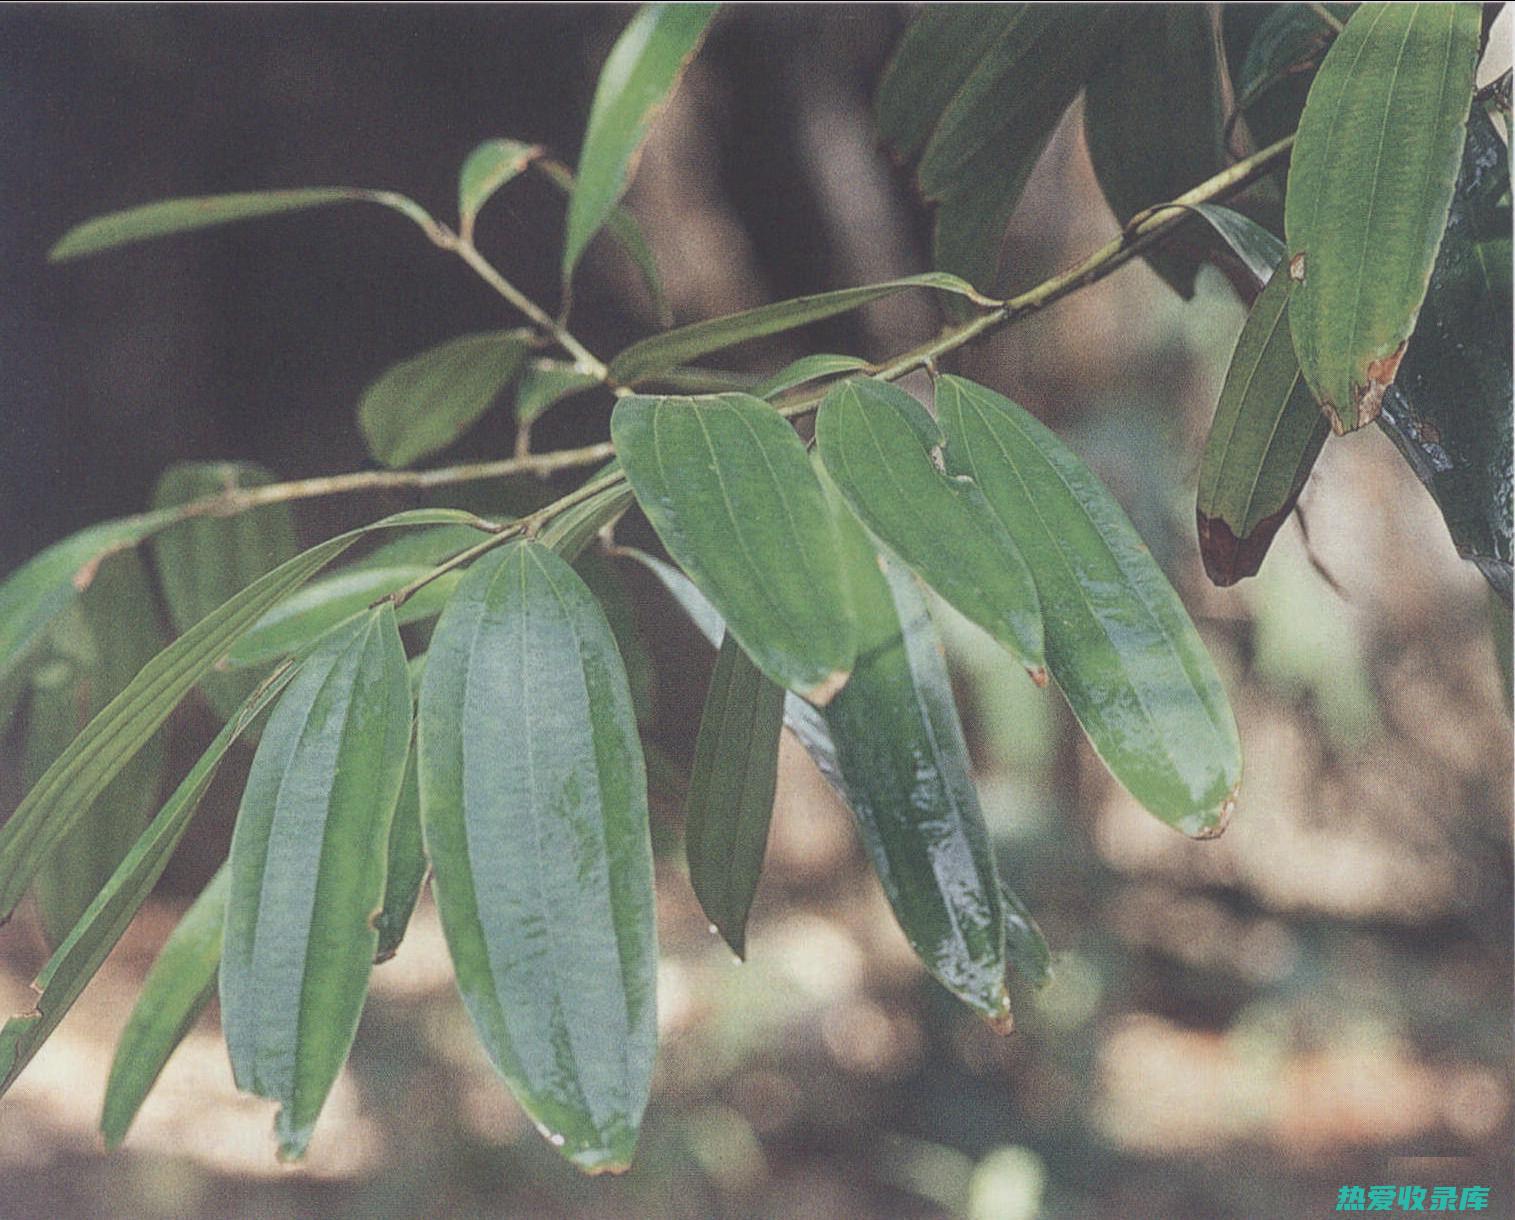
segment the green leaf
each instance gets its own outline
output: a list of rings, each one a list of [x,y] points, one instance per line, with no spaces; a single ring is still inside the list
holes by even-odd
[[[530,332],[519,330],[466,335],[441,344],[392,366],[365,391],[358,407],[358,421],[370,453],[385,465],[402,468],[451,445],[485,414],[521,371],[530,349]]]
[[[1044,683],[1043,630],[1036,586],[1012,535],[1001,525],[979,487],[968,479],[945,476],[932,459],[944,439],[936,422],[916,400],[897,386],[876,380],[856,379],[837,384],[823,401],[816,422],[816,446],[827,471],[855,514],[884,545],[958,610],[1013,653],[1040,684]]]
[[[1214,204],[1191,205],[1191,209],[1203,218],[1237,258],[1250,279],[1251,291],[1243,294],[1243,299],[1251,304],[1271,277],[1284,252],[1283,244],[1274,234],[1250,218],[1230,208]]]
[[[351,188],[308,188],[302,189],[247,192],[159,201],[95,218],[70,229],[49,252],[49,262],[60,262],[137,242],[234,222],[348,202],[372,202],[395,209],[429,231],[435,224],[415,202],[391,192]]]
[[[658,375],[707,354],[756,338],[783,332],[850,311],[911,288],[929,288],[962,296],[982,303],[983,299],[966,282],[953,275],[933,272],[867,285],[789,299],[730,315],[705,320],[643,339],[617,355],[609,365],[609,376],[616,384],[629,385],[656,379]]]
[[[46,857],[191,689],[263,614],[362,537],[374,531],[426,525],[479,523],[471,514],[437,509],[403,512],[329,540],[289,560],[236,594],[158,654],[88,725],[36,783],[0,831],[0,922],[9,917]]]
[[[227,723],[173,793],[69,935],[48,960],[32,987],[38,994],[35,1010],[9,1018],[0,1029],[0,1095],[7,1091],[98,970],[152,890],[185,831],[229,747],[298,671],[298,663],[292,663],[274,673]]]
[[[138,999],[118,1042],[107,1083],[99,1128],[108,1150],[120,1145],[140,1108],[170,1058],[215,994],[224,926],[230,871],[223,865],[185,913],[162,948],[139,993]]]
[[[645,772],[626,681],[608,624],[590,592],[567,564],[538,543],[516,542],[475,562],[435,629],[421,686],[418,749],[422,821],[434,892],[463,998],[485,1049],[526,1112],[569,1160],[590,1172],[620,1170],[629,1164],[649,1090],[656,1040],[655,997],[657,954]]]
[[[1291,157],[1285,213],[1290,275],[1298,284],[1289,308],[1290,327],[1305,379],[1339,435],[1372,421],[1379,413],[1384,391],[1394,380],[1423,301],[1446,223],[1459,166],[1478,53],[1481,6],[1472,3],[1410,4],[1373,2],[1361,5],[1330,49],[1311,88]]]
[[[601,550],[586,550],[570,561],[577,573],[596,598],[608,621],[625,667],[634,710],[638,725],[650,724],[653,714],[654,664],[637,629],[634,598],[623,582],[619,570]]]
[[[424,848],[420,819],[418,775],[415,745],[413,739],[407,755],[404,777],[391,825],[387,853],[387,869],[383,902],[374,923],[378,936],[374,959],[376,965],[394,958],[402,941],[418,900],[428,866]]]
[[[855,656],[853,630],[847,599],[836,570],[836,539],[825,496],[794,429],[770,406],[742,393],[699,398],[623,397],[612,413],[611,431],[621,464],[643,510],[669,552],[717,607],[738,641],[764,674],[780,685],[824,704],[845,680]]]
[[[1292,285],[1284,258],[1253,306],[1236,344],[1204,451],[1196,503],[1196,517],[1201,554],[1207,574],[1214,584],[1225,587],[1257,573],[1276,533],[1291,513],[1328,435],[1328,426],[1300,372],[1288,326],[1287,311]]]
[[[868,368],[869,362],[861,358],[847,355],[818,354],[798,358],[778,372],[749,388],[752,396],[763,399],[771,399],[788,390],[805,383],[840,373],[853,372]]]
[[[1011,965],[1037,988],[1045,987],[1053,978],[1050,949],[1040,928],[1023,902],[1009,887],[1001,884],[1001,901],[1005,916],[1006,952]]]
[[[490,139],[476,146],[462,165],[459,181],[459,237],[465,241],[471,241],[477,215],[485,204],[497,191],[524,172],[531,162],[543,154],[542,148],[511,139]]]
[[[739,958],[744,957],[746,922],[761,871],[776,788],[779,739],[783,718],[784,690],[762,675],[729,632],[722,640],[701,719],[686,808],[685,843],[691,884],[705,914]]]
[[[611,461],[592,482],[603,483],[599,491],[551,519],[539,535],[539,541],[568,562],[573,562],[600,531],[613,523],[636,502],[631,486],[620,476],[619,462]]]
[[[529,426],[560,400],[600,385],[599,379],[591,374],[579,371],[576,367],[556,361],[541,359],[531,361],[522,377],[515,396],[515,414],[519,424]]]
[[[1240,746],[1234,719],[1213,663],[1177,596],[1111,494],[1053,433],[1009,400],[962,378],[941,377],[936,402],[947,439],[948,469],[975,477],[1006,529],[1016,538],[1034,574],[1047,629],[1047,665],[1100,758],[1134,798],[1161,820],[1194,837],[1212,837],[1225,827],[1241,776]]]
[[[1231,3],[1223,6],[1223,25],[1233,72],[1236,107],[1243,112],[1256,144],[1264,148],[1296,130],[1313,76],[1336,34],[1309,4],[1295,3],[1263,5]],[[1344,23],[1349,18],[1353,5],[1329,2],[1325,7]],[[1257,13],[1266,13],[1258,23],[1255,19]]]
[[[137,553],[127,552],[106,559],[79,601],[78,632],[85,655],[69,658],[62,666],[69,679],[47,687],[39,680],[35,685],[27,752],[27,784],[35,782],[95,713],[102,709],[163,646],[163,635],[149,577]],[[157,809],[160,783],[167,758],[164,735],[160,732],[137,754],[95,802],[89,813],[56,848],[36,878],[36,895],[45,937],[51,946],[61,942],[117,867]]]
[[[1212,6],[1200,4],[1143,6],[1118,50],[1092,71],[1085,94],[1084,122],[1091,163],[1104,196],[1122,227],[1143,210],[1175,198],[1228,166],[1224,136],[1222,61]],[[1196,272],[1207,256],[1203,242],[1187,243],[1194,226],[1187,226],[1189,233],[1143,254],[1150,265],[1185,300],[1193,298]]]
[[[230,874],[220,985],[224,1031],[237,1086],[282,1104],[276,1124],[282,1159],[303,1156],[317,1119],[353,1042],[379,940],[372,921],[383,900],[390,826],[401,787],[413,719],[405,656],[392,608],[386,603],[315,650],[270,715],[251,768],[232,839],[228,867]]]
[[[1506,604],[1511,600],[1512,522],[1512,401],[1511,332],[1509,168],[1508,149],[1481,106],[1474,105],[1458,185],[1424,305],[1394,388],[1385,397],[1379,422],[1438,503],[1458,553],[1476,565]]]
[[[617,41],[600,74],[579,159],[576,182],[570,200],[562,265],[562,280],[567,286],[586,246],[605,223],[633,175],[635,158],[650,128],[697,49],[718,4],[652,4],[640,9]]]

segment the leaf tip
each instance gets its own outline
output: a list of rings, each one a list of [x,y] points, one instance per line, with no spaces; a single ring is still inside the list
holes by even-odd
[[[825,707],[846,684],[850,676],[850,671],[839,669],[829,674],[825,679],[805,696],[808,701],[818,707]]]
[[[1227,828],[1237,806],[1239,783],[1232,787],[1217,809],[1185,818],[1176,824],[1177,828],[1187,836],[1197,841],[1207,841],[1219,838]]]
[[[1360,427],[1375,420],[1380,414],[1384,394],[1393,383],[1407,347],[1407,340],[1400,342],[1392,353],[1369,362],[1366,367],[1367,384],[1362,386],[1353,385],[1353,398],[1357,416],[1356,426]]]
[[[1047,687],[1049,679],[1047,670],[1045,665],[1038,665],[1034,667],[1028,668],[1027,672],[1036,687],[1043,689]]]

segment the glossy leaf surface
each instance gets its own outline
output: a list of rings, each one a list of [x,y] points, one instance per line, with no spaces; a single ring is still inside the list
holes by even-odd
[[[951,274],[931,272],[868,285],[793,298],[730,315],[705,320],[649,337],[632,345],[610,361],[610,379],[625,386],[656,379],[657,375],[741,342],[786,331],[845,313],[911,288],[927,288],[971,298],[977,295],[968,283]]]
[[[505,331],[462,336],[434,347],[391,367],[365,391],[358,408],[358,421],[371,455],[390,467],[405,467],[454,443],[485,414],[521,371],[529,350],[527,332]]]
[[[1478,52],[1481,8],[1472,3],[1408,4],[1374,2],[1361,5],[1331,47],[1313,83],[1300,123],[1289,172],[1285,217],[1290,276],[1299,284],[1289,307],[1290,327],[1304,376],[1338,434],[1376,419],[1385,390],[1394,380],[1423,301],[1447,219],[1462,150]]]
[[[938,381],[937,406],[949,441],[945,451],[949,469],[976,478],[1005,527],[1016,537],[1035,577],[1047,628],[1047,665],[1102,761],[1137,801],[1160,819],[1193,837],[1211,837],[1225,828],[1241,777],[1240,745],[1233,716],[1211,659],[1177,596],[1111,494],[1053,433],[1008,399],[960,378],[944,377]]]
[[[1204,452],[1195,507],[1201,555],[1211,581],[1223,587],[1257,573],[1275,535],[1293,509],[1328,434],[1329,428],[1302,376],[1288,327],[1287,312],[1292,286],[1285,259],[1252,308],[1233,353]]]
[[[575,184],[570,200],[562,264],[562,281],[569,282],[585,248],[607,219],[630,181],[639,149],[657,115],[695,53],[718,4],[650,4],[638,12],[616,42],[600,74],[579,159]]]
[[[656,1041],[655,988],[657,955],[645,772],[624,672],[605,616],[572,568],[540,544],[516,542],[475,562],[435,629],[421,686],[418,749],[422,822],[435,893],[460,989],[481,1042],[522,1106],[564,1156],[590,1172],[623,1169],[630,1161],[649,1088]]]
[[[310,656],[269,717],[243,795],[227,863],[230,875],[220,987],[225,1036],[237,1086],[282,1104],[277,1123],[281,1156],[292,1159],[303,1155],[321,1108],[346,1058],[356,1031],[379,938],[370,919],[382,904],[390,826],[402,782],[413,715],[404,652],[392,608],[386,604],[331,638]]]
[[[846,678],[855,654],[850,610],[836,567],[836,538],[824,494],[794,429],[769,405],[740,393],[698,398],[623,397],[612,414],[611,430],[621,464],[639,502],[670,554],[714,603],[749,656],[776,683],[823,704]]]
[[[107,1148],[118,1147],[169,1059],[215,994],[225,919],[229,872],[224,865],[190,906],[164,944],[143,983],[135,1005],[118,1042],[107,1082],[99,1130]]]
[[[745,955],[745,925],[762,867],[776,787],[779,741],[785,697],[784,690],[763,676],[733,637],[726,633],[721,643],[702,715],[686,805],[685,844],[691,883],[704,913],[739,958]]]
[[[1017,545],[990,508],[980,488],[967,479],[944,476],[931,457],[945,439],[935,420],[905,391],[886,382],[855,378],[833,388],[821,405],[816,424],[816,446],[827,471],[852,509],[875,536],[961,613],[988,632],[1035,673],[1043,666],[1043,631],[1035,584]]]

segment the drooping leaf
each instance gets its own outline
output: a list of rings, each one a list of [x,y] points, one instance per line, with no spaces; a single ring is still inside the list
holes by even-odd
[[[1393,390],[1386,394],[1379,422],[1438,503],[1458,553],[1476,565],[1507,604],[1511,600],[1512,544],[1512,396],[1511,219],[1507,193],[1510,181],[1508,150],[1481,105],[1473,107],[1457,189],[1427,295]]]
[[[1035,578],[1046,625],[1047,665],[1101,759],[1132,796],[1158,818],[1193,837],[1212,837],[1224,828],[1242,775],[1237,727],[1213,663],[1177,596],[1111,494],[1050,430],[1005,398],[960,377],[940,378],[936,403],[949,441],[945,451],[949,469],[975,478],[1008,531],[1017,539]]]
[[[656,1042],[655,993],[657,952],[645,774],[625,677],[609,627],[592,595],[566,563],[538,543],[516,542],[475,562],[435,629],[421,686],[418,749],[422,822],[438,908],[465,1004],[488,1054],[525,1110],[569,1160],[591,1172],[623,1169],[631,1158],[647,1097]]]
[[[612,415],[611,431],[620,462],[642,508],[672,556],[719,609],[734,636],[762,671],[776,683],[823,704],[845,680],[855,654],[850,610],[836,570],[836,539],[823,492],[795,430],[770,406],[741,393],[698,398],[621,398]]]
[[[1040,988],[1046,986],[1053,977],[1050,949],[1040,928],[1023,902],[1009,887],[1001,884],[1001,899],[1006,921],[1006,951],[1010,964],[1034,986]]]
[[[383,902],[374,923],[378,935],[374,958],[375,965],[389,961],[398,951],[419,898],[427,867],[420,820],[418,774],[415,746],[413,739],[407,755],[404,777],[391,825],[387,851],[387,867]]]
[[[744,956],[746,922],[761,871],[776,788],[779,741],[785,692],[761,673],[729,633],[722,640],[702,715],[686,805],[685,842],[691,884],[706,916],[739,958]]]
[[[756,398],[771,399],[788,390],[811,381],[841,373],[854,372],[869,367],[869,362],[859,357],[829,354],[816,354],[799,358],[776,373],[753,386],[749,391]]]
[[[277,1128],[282,1158],[302,1157],[322,1106],[347,1057],[360,1016],[379,937],[371,920],[382,903],[391,822],[402,784],[413,718],[404,651],[392,607],[385,604],[327,641],[312,653],[271,714],[250,771],[233,835],[220,988],[226,1042],[238,1088],[280,1102]]]
[[[1287,3],[1267,5],[1231,3],[1222,7],[1224,35],[1232,71],[1236,108],[1242,112],[1256,144],[1264,148],[1296,130],[1313,76],[1336,34],[1311,4]],[[1350,4],[1330,3],[1323,6],[1344,24],[1354,7]]]
[[[1104,197],[1122,226],[1143,210],[1175,198],[1228,166],[1224,140],[1223,69],[1213,6],[1200,4],[1143,5],[1117,50],[1094,67],[1085,93],[1084,122],[1091,162]],[[1197,231],[1193,225],[1144,255],[1149,264],[1185,300],[1193,297],[1196,272],[1205,260],[1205,243],[1188,240]]]
[[[1472,3],[1400,4],[1375,1],[1360,6],[1332,46],[1314,80],[1300,122],[1289,173],[1285,217],[1290,276],[1298,283],[1289,307],[1290,328],[1304,377],[1338,434],[1354,429],[1377,418],[1385,389],[1393,383],[1422,304],[1446,223],[1459,165],[1478,54],[1480,6]]]
[[[1204,567],[1213,583],[1224,587],[1257,573],[1276,533],[1291,513],[1328,435],[1328,426],[1300,372],[1288,326],[1287,313],[1292,284],[1283,258],[1252,309],[1234,350],[1205,448],[1196,503],[1197,528]]]
[[[391,207],[429,231],[435,226],[423,209],[408,198],[391,192],[352,188],[308,188],[304,189],[236,193],[160,201],[94,218],[69,230],[48,253],[50,262],[61,262],[127,244],[234,222],[346,202],[369,202]]]
[[[522,370],[529,351],[530,332],[517,330],[467,335],[440,344],[391,367],[365,391],[358,407],[358,421],[371,455],[390,467],[405,467],[454,443],[484,415]]]
[[[654,380],[677,366],[745,341],[786,331],[850,311],[911,288],[928,288],[982,301],[969,284],[953,275],[933,272],[867,285],[789,299],[730,315],[704,320],[641,340],[617,355],[609,365],[609,377],[620,386]]]
[[[471,241],[477,215],[490,198],[500,189],[522,173],[544,151],[538,146],[532,146],[516,140],[503,138],[487,140],[475,147],[463,164],[459,178],[459,236],[465,241]]]
[[[599,385],[599,380],[591,374],[580,371],[573,366],[556,361],[540,359],[531,361],[522,377],[515,395],[515,412],[518,423],[524,426],[531,424],[557,402],[572,395]]]
[[[32,986],[38,994],[34,1010],[10,1018],[0,1029],[0,1095],[7,1091],[106,959],[153,888],[185,831],[229,747],[296,674],[299,663],[292,663],[276,671],[230,719],[152,821],[66,939],[51,956]]]
[[[1043,683],[1043,631],[1035,584],[1016,544],[972,480],[945,476],[931,457],[945,440],[936,422],[914,398],[895,385],[870,379],[852,379],[835,386],[823,401],[816,422],[816,446],[826,469],[851,508],[874,535],[953,606],[1011,651]]]
[[[622,33],[602,69],[595,92],[570,202],[562,263],[562,280],[567,285],[586,246],[607,220],[633,175],[635,158],[656,117],[695,54],[717,4],[650,4],[641,9]]]
[[[230,874],[224,865],[190,906],[164,944],[139,993],[137,1002],[119,1039],[109,1075],[100,1120],[100,1132],[107,1148],[113,1149],[121,1143],[146,1098],[170,1058],[216,992]]]
[[[1224,242],[1240,264],[1249,282],[1238,292],[1250,307],[1270,278],[1284,252],[1283,243],[1270,231],[1249,217],[1225,206],[1214,204],[1192,204],[1192,210],[1201,216]]]
[[[163,633],[147,572],[135,551],[108,557],[80,599],[77,625],[82,648],[62,663],[68,678],[48,691],[40,680],[36,683],[28,736],[27,783],[35,782],[94,714],[101,710],[163,646]],[[166,759],[166,746],[162,732],[154,736],[102,793],[90,811],[54,851],[36,878],[36,897],[45,937],[51,946],[61,942],[124,857],[158,807],[159,788]],[[43,710],[61,699],[63,706]]]
[[[374,531],[428,525],[482,523],[470,514],[440,508],[399,513],[331,539],[308,550],[261,577],[205,617],[157,656],[91,721],[32,788],[0,831],[0,922],[9,917],[44,859],[192,688],[263,613],[318,572],[360,538]]]
[[[543,527],[537,539],[569,563],[573,562],[600,531],[613,523],[636,502],[631,486],[620,475],[619,462],[613,460],[585,485],[599,484],[598,490],[584,500],[556,516]]]
[[[1126,5],[1015,4],[976,6],[927,4],[905,35],[880,84],[878,107],[880,133],[908,161],[922,154],[916,177],[925,197],[937,205],[933,263],[992,293],[997,284],[1004,229],[1052,132],[1104,50],[1118,43],[1129,21]]]

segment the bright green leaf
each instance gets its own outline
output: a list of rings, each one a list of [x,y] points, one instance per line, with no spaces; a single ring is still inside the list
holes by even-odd
[[[500,189],[522,173],[542,152],[542,148],[511,139],[492,139],[479,144],[470,154],[461,168],[459,182],[459,236],[465,241],[471,241],[477,215],[487,201]]]
[[[729,633],[722,640],[701,719],[686,808],[685,842],[691,883],[704,913],[739,958],[745,955],[745,924],[761,871],[776,788],[779,741],[785,697],[783,689],[764,677]]]
[[[845,680],[855,658],[851,614],[836,569],[836,539],[826,499],[795,430],[770,406],[742,393],[698,398],[623,397],[615,407],[610,424],[619,459],[637,499],[669,552],[716,606],[747,653],[771,680],[823,704]]]
[[[394,365],[369,386],[358,405],[358,421],[371,455],[390,467],[405,467],[454,443],[484,415],[520,372],[529,352],[529,331],[507,331],[468,335],[453,339]]]
[[[904,390],[885,382],[856,378],[835,386],[822,403],[816,422],[816,446],[827,471],[854,512],[884,545],[959,611],[1005,646],[1043,683],[1043,630],[1036,586],[1012,535],[1006,531],[973,481],[944,475],[932,458],[944,440],[940,428],[922,406]]]
[[[959,377],[940,378],[936,403],[949,441],[945,451],[949,469],[976,478],[1006,529],[1016,538],[1035,578],[1047,628],[1047,665],[1101,759],[1135,799],[1161,820],[1194,837],[1212,837],[1225,827],[1241,777],[1240,747],[1234,719],[1213,663],[1177,596],[1111,494],[1050,430],[1004,397]]]
[[[1464,140],[1479,45],[1480,5],[1469,3],[1375,3],[1361,4],[1329,51],[1310,89],[1291,157],[1285,213],[1290,275],[1298,284],[1289,308],[1290,327],[1304,376],[1338,434],[1376,419],[1386,388],[1393,383],[1422,304],[1447,221]]]
[[[271,713],[251,767],[227,861],[230,877],[220,982],[223,1026],[237,1086],[282,1104],[276,1124],[282,1158],[302,1157],[325,1099],[343,1066],[356,1031],[378,942],[372,920],[383,899],[390,826],[402,784],[413,718],[404,651],[392,608],[387,603],[316,648]]]
[[[656,1042],[655,995],[657,952],[645,772],[625,677],[608,624],[592,595],[568,565],[540,544],[518,541],[475,562],[435,629],[421,686],[418,742],[422,822],[435,895],[463,998],[483,1045],[524,1109],[568,1159],[590,1172],[622,1169],[630,1162],[649,1089]]]
[[[579,159],[576,181],[570,200],[561,275],[567,286],[586,246],[605,223],[633,175],[635,158],[657,115],[676,86],[685,67],[692,60],[718,4],[650,4],[641,9],[619,37],[600,74]]]

